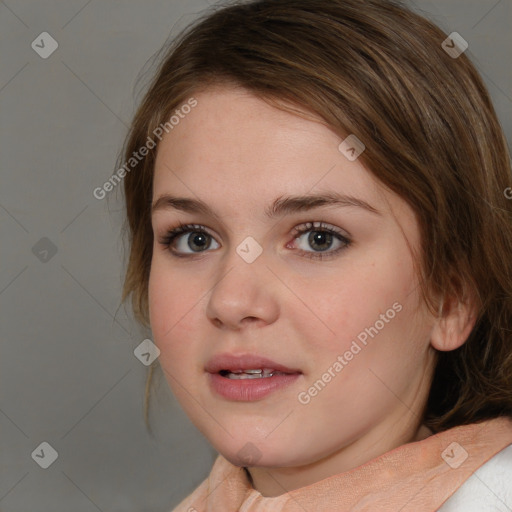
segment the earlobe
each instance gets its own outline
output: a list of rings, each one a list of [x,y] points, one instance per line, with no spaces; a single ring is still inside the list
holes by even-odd
[[[451,351],[456,349],[463,345],[469,336],[476,322],[476,313],[474,305],[474,301],[470,300],[466,302],[462,302],[458,300],[453,300],[450,302],[441,303],[439,316],[435,322],[431,335],[431,345],[436,349],[442,351]]]

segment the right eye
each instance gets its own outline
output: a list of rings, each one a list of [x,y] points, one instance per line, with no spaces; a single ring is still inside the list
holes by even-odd
[[[169,230],[164,236],[159,239],[159,243],[169,250],[174,255],[180,257],[186,257],[186,255],[191,255],[201,253],[206,249],[210,248],[213,238],[202,225],[181,224],[175,228]],[[192,252],[187,252],[188,248]]]

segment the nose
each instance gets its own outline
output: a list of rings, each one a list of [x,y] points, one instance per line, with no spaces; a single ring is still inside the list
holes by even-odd
[[[209,295],[206,311],[208,319],[216,326],[220,328],[239,330],[246,325],[265,325],[273,323],[279,315],[279,294],[283,292],[284,287],[267,265],[268,261],[263,252],[251,262],[251,258],[246,258],[242,251],[245,247],[243,242],[238,248],[242,256],[233,248],[221,267]]]

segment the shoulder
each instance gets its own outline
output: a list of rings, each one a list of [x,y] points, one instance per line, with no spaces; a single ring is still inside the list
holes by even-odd
[[[443,505],[437,512],[510,512],[512,508],[512,444],[499,452],[476,471]]]

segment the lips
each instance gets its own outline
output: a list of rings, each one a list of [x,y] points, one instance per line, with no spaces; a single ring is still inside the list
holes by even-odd
[[[207,381],[210,388],[216,397],[233,402],[250,402],[262,400],[291,386],[301,378],[302,373],[300,369],[282,364],[265,357],[254,354],[236,354],[223,353],[213,357],[205,366]]]
[[[205,368],[206,372],[214,374],[222,372],[230,372],[234,373],[241,372],[248,370],[265,369],[276,372],[280,372],[286,374],[295,374],[302,373],[300,369],[295,368],[291,368],[265,357],[253,354],[237,355],[226,353],[215,355],[206,365]]]

